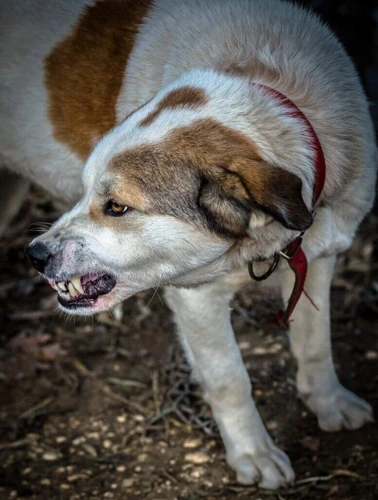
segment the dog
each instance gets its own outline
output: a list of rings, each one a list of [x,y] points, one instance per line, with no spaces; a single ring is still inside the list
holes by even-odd
[[[20,0],[2,3],[1,62],[1,155],[4,222],[13,216],[30,180],[72,207],[46,233],[34,239],[26,250],[34,266],[57,292],[61,309],[69,314],[88,315],[109,309],[139,291],[160,285],[166,287],[166,299],[174,313],[180,338],[188,359],[210,405],[225,446],[227,462],[236,472],[238,482],[274,489],[292,482],[295,476],[288,457],[271,441],[251,397],[251,385],[230,324],[229,300],[248,276],[247,267],[256,275],[262,260],[275,259],[298,241],[300,255],[293,251],[277,264],[284,300],[291,302],[290,345],[298,364],[297,388],[304,402],[316,415],[322,430],[356,429],[373,419],[371,406],[340,385],[332,360],[330,336],[330,287],[336,255],[350,248],[357,227],[373,204],[377,151],[367,100],[352,63],[337,39],[315,15],[294,5],[276,0],[73,0],[66,1]],[[306,255],[308,262],[306,290],[317,308],[301,293]]]

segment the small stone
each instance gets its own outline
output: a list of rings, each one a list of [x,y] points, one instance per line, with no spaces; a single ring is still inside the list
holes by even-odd
[[[62,483],[60,486],[60,487],[62,490],[66,490],[70,489],[70,485],[66,484],[67,483]]]
[[[122,483],[122,486],[126,488],[132,487],[134,483],[134,479],[130,478],[126,478],[128,479],[124,479]]]
[[[190,475],[194,478],[197,479],[201,478],[202,477],[206,474],[206,469],[203,467],[198,467],[194,469],[193,469]]]
[[[97,456],[97,452],[95,448],[91,444],[85,443],[83,445],[83,449],[91,456],[94,458],[98,457]]]
[[[376,351],[370,350],[365,353],[365,358],[369,360],[374,360],[378,359],[378,352]]]
[[[45,452],[42,456],[43,460],[48,461],[54,461],[58,459],[59,458],[57,453],[56,453],[52,451],[48,451],[50,452]]]
[[[45,478],[41,480],[40,483],[41,485],[45,486],[49,486],[51,485],[51,481],[47,478]]]
[[[97,432],[92,432],[87,434],[87,437],[91,439],[98,440],[96,441],[100,440],[100,434]]]
[[[267,349],[266,349],[262,347],[257,347],[252,350],[253,355],[254,354],[259,355],[264,355],[268,353]]]
[[[137,458],[138,462],[145,462],[147,460],[148,456],[147,454],[143,453],[141,454],[139,454]]]
[[[242,341],[240,342],[239,343],[239,347],[241,351],[242,349],[242,351],[250,349],[251,345],[250,342],[246,341]]]
[[[103,445],[104,448],[109,449],[112,447],[112,442],[109,440],[104,440]]]
[[[65,442],[67,438],[64,436],[60,436],[56,437],[56,441],[59,445],[60,444]]]
[[[25,468],[22,472],[22,475],[28,475],[32,470],[32,468],[28,467],[29,468]]]
[[[202,445],[202,441],[200,438],[192,439],[194,438],[189,438],[184,441],[183,446],[185,448],[196,448]]]
[[[266,426],[268,430],[273,431],[277,429],[278,427],[278,426],[277,422],[273,421],[271,421],[267,423]]]
[[[119,472],[125,472],[126,468],[124,465],[118,465],[116,469],[118,473]]]
[[[87,479],[87,476],[85,474],[81,474],[79,473],[77,474],[71,475],[67,477],[67,479],[70,483],[75,482],[81,479]]]
[[[143,422],[145,421],[145,417],[142,415],[134,415],[134,417],[133,417],[135,421],[139,422]]]
[[[281,351],[283,347],[282,346],[282,345],[278,343],[274,343],[276,344],[271,345],[269,351],[272,353],[277,353]]]
[[[135,472],[141,472],[142,471],[142,467],[138,466],[137,466],[134,468]]]
[[[192,463],[197,464],[201,464],[209,462],[210,458],[209,457],[206,453],[202,452],[196,452],[192,453],[189,453],[185,455],[185,460]]]
[[[116,483],[112,483],[111,486],[112,489],[116,489],[117,488],[117,484]]]
[[[116,417],[117,422],[121,423],[125,423],[126,421],[126,416],[124,415],[120,415]]]
[[[83,436],[79,436],[81,437],[78,437],[72,441],[72,443],[75,447],[76,446],[80,445],[86,441],[86,438]]]

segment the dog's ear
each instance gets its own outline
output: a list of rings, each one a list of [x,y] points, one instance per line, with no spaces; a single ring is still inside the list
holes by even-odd
[[[302,231],[308,228],[312,223],[312,215],[306,206],[302,197],[302,182],[296,175],[261,160],[248,160],[244,158],[224,168],[219,168],[212,172],[211,178],[203,179],[198,200],[200,207],[205,214],[211,226],[217,231],[240,236],[244,235],[248,227],[250,217],[254,210],[259,210],[271,216],[288,229]]]
[[[244,158],[230,168],[236,170],[249,196],[251,203],[257,205],[264,212],[269,214],[287,228],[293,230],[301,231],[305,230],[312,224],[313,218],[311,213],[304,202],[302,195],[302,181],[298,176],[279,167],[273,166],[262,160],[253,160],[249,161]]]
[[[205,218],[209,227],[218,233],[233,237],[245,237],[248,226],[251,211],[248,199],[248,194],[236,174],[230,172],[223,168],[217,168],[211,175],[202,177],[197,202],[200,212]]]

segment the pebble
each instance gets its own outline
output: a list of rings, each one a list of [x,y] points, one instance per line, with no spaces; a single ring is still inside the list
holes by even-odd
[[[56,437],[56,442],[60,444],[61,443],[63,443],[68,439],[64,436],[60,436]]]
[[[43,460],[48,461],[54,461],[58,459],[59,458],[57,453],[56,453],[52,451],[48,451],[50,452],[45,452],[42,456]]]
[[[126,468],[124,465],[118,465],[116,469],[118,473],[119,472],[125,472]]]
[[[242,351],[250,349],[251,345],[250,342],[246,341],[242,341],[240,342],[239,343],[239,347],[241,351],[242,349]]]
[[[72,444],[75,446],[77,446],[85,442],[86,440],[87,439],[83,436],[79,436],[81,437],[78,437],[72,441]]]
[[[197,464],[201,464],[209,462],[210,458],[209,457],[206,453],[202,452],[197,452],[193,453],[189,453],[185,455],[185,460],[192,463]]]
[[[143,422],[145,421],[145,417],[142,415],[134,415],[133,417],[135,421],[139,422]]]
[[[97,452],[95,448],[91,445],[87,443],[83,444],[83,449],[91,456],[95,458],[97,457]]]
[[[62,490],[66,490],[70,489],[70,485],[66,484],[67,483],[62,483],[60,486],[60,487]]]
[[[194,438],[189,438],[184,441],[183,446],[185,448],[194,448],[198,447],[202,445],[202,441],[200,438],[192,439]]]
[[[92,432],[87,434],[87,437],[91,439],[98,440],[96,441],[100,440],[100,434],[97,432]]]
[[[45,486],[49,486],[51,485],[51,481],[47,478],[45,478],[41,480],[40,483],[41,485]]]
[[[120,415],[116,417],[117,422],[121,423],[125,423],[126,421],[126,416],[124,415]]]
[[[277,343],[274,343],[276,344],[271,345],[269,349],[269,352],[273,353],[277,353],[281,351],[282,349],[283,348],[281,344]]]
[[[198,479],[202,477],[206,474],[206,469],[203,467],[198,467],[194,469],[193,469],[191,473],[190,472],[191,477]]]
[[[107,449],[110,449],[112,446],[112,442],[109,440],[104,440],[103,443],[103,447]]]
[[[370,350],[365,353],[365,358],[369,360],[374,360],[378,359],[378,352],[376,351]]]
[[[254,354],[259,355],[264,355],[268,353],[267,349],[266,349],[262,347],[257,347],[252,350],[253,355]]]
[[[268,430],[273,431],[277,429],[278,427],[278,426],[277,422],[273,421],[271,421],[267,423],[266,426]]]
[[[86,474],[82,474],[78,473],[78,474],[71,475],[67,477],[68,482],[76,482],[77,480],[84,479],[88,479],[87,475]]]
[[[122,483],[122,486],[126,488],[131,487],[132,487],[134,483],[134,479],[130,478],[126,479],[124,479]]]

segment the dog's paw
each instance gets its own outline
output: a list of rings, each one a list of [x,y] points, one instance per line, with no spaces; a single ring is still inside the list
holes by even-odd
[[[303,398],[305,402],[317,416],[319,426],[322,430],[330,432],[345,429],[357,429],[363,426],[365,423],[374,422],[373,412],[372,408],[368,403],[340,385],[333,393],[327,396],[320,396],[312,395],[311,397]]]
[[[265,443],[264,447],[253,453],[245,452],[232,460],[228,461],[230,466],[236,471],[237,477],[237,481],[242,484],[248,485],[258,483],[259,487],[267,489],[275,489],[286,486],[294,481],[295,475],[289,459],[285,453],[274,445],[272,441],[268,438]]]

